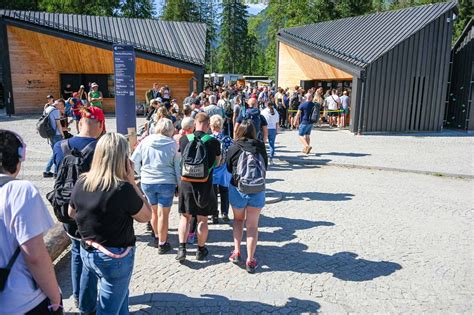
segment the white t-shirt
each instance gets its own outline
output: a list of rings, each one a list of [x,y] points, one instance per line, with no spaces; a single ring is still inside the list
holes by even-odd
[[[339,98],[337,95],[329,95],[325,100],[328,106],[328,110],[337,110],[338,108],[338,103],[340,103],[340,99]]]
[[[279,122],[279,114],[275,108],[274,111],[274,115],[272,115],[269,108],[266,108],[261,111],[261,115],[264,116],[268,124],[267,128],[270,129],[276,129],[276,126]]]
[[[5,268],[18,246],[39,235],[44,233],[52,227],[54,223],[42,199],[38,190],[32,183],[22,180],[14,180],[9,182],[0,188],[0,266]],[[31,310],[43,301],[47,297],[40,289],[36,287],[31,274],[28,270],[21,252],[13,266],[4,290],[0,295],[0,314],[23,314]],[[5,175],[0,174],[0,177]]]

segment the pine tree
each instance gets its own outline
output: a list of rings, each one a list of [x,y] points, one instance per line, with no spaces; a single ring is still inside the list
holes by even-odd
[[[223,0],[223,6],[221,16],[220,44],[218,50],[218,68],[220,72],[229,73],[244,73],[247,69],[247,64],[249,55],[247,51],[248,46],[247,31],[247,6],[239,0]]]
[[[455,20],[453,40],[456,41],[462,33],[462,32],[471,19],[474,15],[474,3],[470,0],[460,0],[458,4],[458,15],[456,20]]]
[[[39,0],[38,5],[39,9],[47,12],[56,13],[62,13],[81,14],[101,16],[113,16],[118,15],[120,8],[120,0]]]
[[[199,20],[198,9],[194,1],[192,0],[166,0],[166,1],[161,19],[167,21],[178,21],[195,22]]]
[[[150,0],[125,0],[121,7],[121,16],[132,18],[152,18],[155,13],[154,8],[154,3]]]
[[[211,73],[215,71],[216,67],[216,55],[215,42],[217,38],[216,22],[217,18],[216,7],[214,1],[200,0],[196,0],[195,4],[197,5],[197,22],[205,23],[207,28],[206,35],[206,54],[205,58],[206,66],[206,72]]]

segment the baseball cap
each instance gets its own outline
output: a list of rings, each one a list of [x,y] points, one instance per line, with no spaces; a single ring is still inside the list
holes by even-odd
[[[77,98],[78,96],[78,92],[74,92],[72,95],[73,98]]]
[[[100,86],[96,83],[94,81],[91,85],[91,87],[97,87]]]
[[[45,98],[49,99],[53,99],[55,98],[51,95],[49,95]]]
[[[103,113],[102,109],[101,109],[97,107],[89,107],[80,112],[83,118],[85,118],[94,119],[100,122],[103,122],[105,119],[104,113]]]

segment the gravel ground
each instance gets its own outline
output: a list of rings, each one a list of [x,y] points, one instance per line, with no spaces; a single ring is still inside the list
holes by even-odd
[[[260,264],[257,274],[251,275],[226,261],[232,246],[231,226],[225,225],[212,225],[209,239],[210,259],[202,263],[195,261],[192,245],[188,262],[182,266],[174,261],[175,251],[168,255],[159,256],[142,224],[136,224],[137,250],[133,278],[130,286],[131,310],[138,314],[213,313],[347,313],[473,313],[474,275],[471,267],[473,258],[473,180],[399,172],[328,166],[332,164],[354,164],[362,166],[383,167],[472,175],[472,137],[453,137],[443,133],[433,136],[354,136],[345,131],[317,130],[313,134],[315,155],[303,159],[317,160],[321,165],[292,165],[278,160],[268,173],[268,187],[282,193],[284,198],[281,202],[269,205],[262,212],[260,238],[257,254]],[[33,132],[35,119],[21,116],[14,119],[0,118],[0,127],[17,131],[24,137],[28,146],[27,155],[20,177],[33,181],[44,193],[51,189],[53,180],[40,177],[51,149]],[[299,156],[294,132],[284,131],[278,139],[280,158],[291,160]],[[70,297],[69,258],[67,254],[55,265],[65,298]],[[173,246],[177,245],[177,208],[172,206],[170,239]],[[67,311],[75,312],[71,299],[65,299]],[[114,130],[114,120],[107,119],[108,130]]]

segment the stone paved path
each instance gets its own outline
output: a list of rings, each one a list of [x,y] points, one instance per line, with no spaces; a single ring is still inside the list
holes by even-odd
[[[226,261],[232,246],[231,226],[227,225],[212,225],[209,237],[210,259],[205,262],[196,262],[193,256],[195,249],[191,247],[188,261],[183,266],[174,261],[175,251],[168,255],[159,256],[142,224],[135,224],[138,241],[134,272],[130,286],[131,311],[137,314],[166,314],[187,313],[191,314],[280,313],[320,313],[334,314],[357,313],[410,313],[473,314],[474,276],[472,265],[474,249],[473,221],[473,180],[386,171],[325,166],[311,166],[293,165],[280,161],[269,170],[269,188],[282,192],[284,198],[281,202],[269,205],[263,210],[257,256],[261,264],[257,274],[251,275]],[[23,177],[31,179],[45,190],[53,183],[41,180],[39,174],[45,162],[46,149],[41,147],[41,140],[32,136],[27,138],[28,145],[32,143]],[[71,294],[69,258],[67,253],[56,265],[59,281],[66,298]],[[32,126],[31,119],[13,122],[0,121],[0,128],[21,129]],[[177,245],[177,208],[172,207],[170,240],[173,246]],[[291,148],[295,145],[284,135],[279,138],[279,146]],[[65,299],[66,310],[76,312],[70,299]],[[472,150],[472,140],[465,145],[465,150]],[[388,146],[387,154],[397,156]],[[467,161],[473,157],[462,156]],[[348,152],[363,152],[355,149]]]

